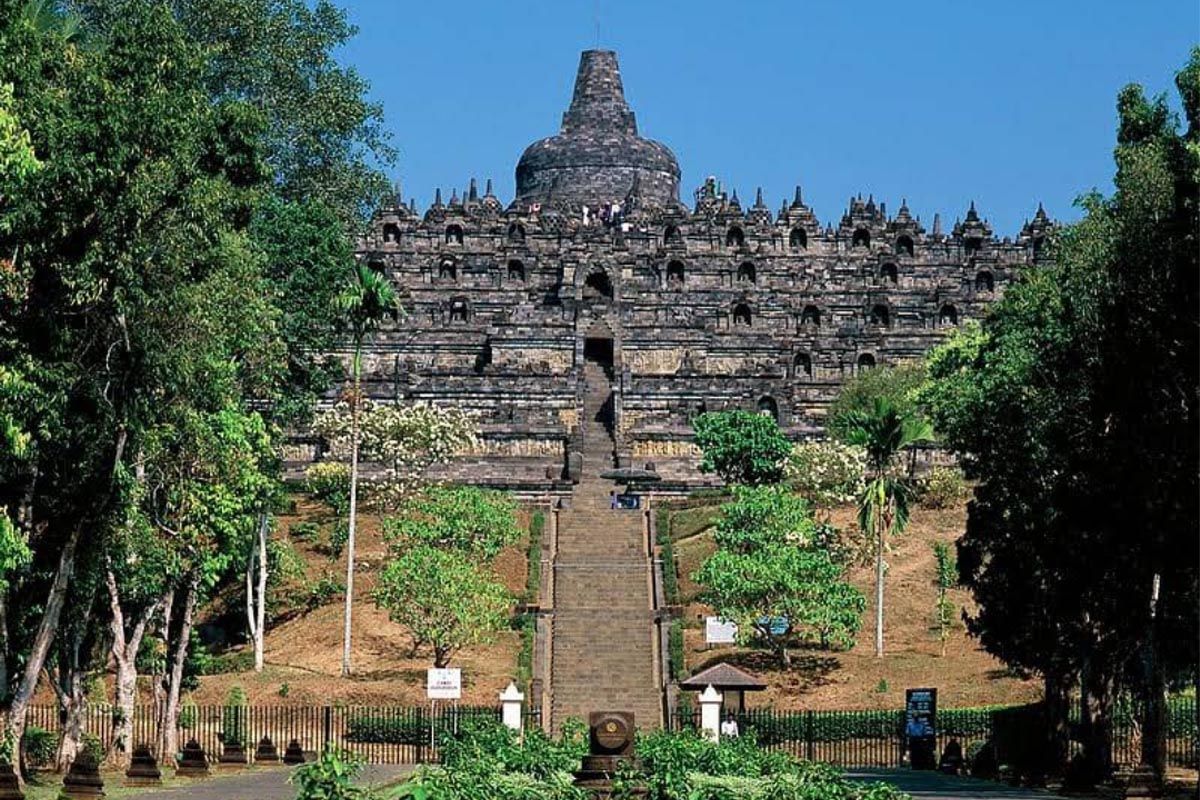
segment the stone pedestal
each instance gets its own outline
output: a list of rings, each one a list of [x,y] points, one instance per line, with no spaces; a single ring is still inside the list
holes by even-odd
[[[161,771],[153,752],[146,744],[136,746],[132,754],[130,766],[125,774],[124,785],[134,787],[161,785],[162,781]]]
[[[297,739],[292,739],[286,747],[283,759],[284,764],[291,765],[303,764],[306,760],[303,748]]]
[[[95,759],[86,753],[81,753],[72,763],[67,773],[64,777],[62,790],[59,796],[60,800],[85,800],[92,798],[104,797],[103,784]]]
[[[24,800],[24,795],[21,791],[19,781],[15,772],[11,764],[0,764],[0,800]]]
[[[623,766],[634,762],[634,714],[627,712],[596,712],[589,715],[589,754],[583,758],[581,769],[575,773],[575,785],[586,790],[597,800],[612,800],[614,796],[613,779]],[[631,787],[622,792],[621,797],[645,797],[648,791],[640,787]]]
[[[245,767],[248,762],[247,754],[244,745],[239,742],[232,742],[223,746],[221,754],[218,760],[219,767],[223,769],[234,769]]]
[[[206,752],[194,737],[186,743],[177,764],[176,775],[181,777],[196,778],[208,777],[210,773]]]
[[[1163,796],[1163,785],[1156,775],[1153,769],[1147,766],[1139,766],[1133,770],[1125,787],[1124,798],[1157,798]]]
[[[254,758],[255,763],[278,763],[280,759],[277,748],[269,737],[264,736],[257,745]]]

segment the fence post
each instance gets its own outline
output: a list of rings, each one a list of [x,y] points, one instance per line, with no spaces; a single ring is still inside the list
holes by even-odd
[[[805,759],[813,762],[815,754],[815,725],[814,712],[810,709],[805,712]]]
[[[322,751],[328,748],[331,743],[332,735],[332,706],[324,706],[323,711]]]

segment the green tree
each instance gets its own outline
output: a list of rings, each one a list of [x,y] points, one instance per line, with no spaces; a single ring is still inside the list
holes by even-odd
[[[859,526],[874,544],[876,568],[875,604],[876,608],[875,647],[877,658],[884,655],[884,585],[885,569],[884,556],[887,539],[902,532],[907,526],[913,491],[909,480],[896,471],[896,458],[913,445],[932,440],[932,430],[928,423],[909,412],[901,411],[884,399],[877,399],[869,411],[858,410],[849,412],[844,417],[847,442],[864,448],[867,455],[868,478],[859,500]]]
[[[827,410],[827,434],[838,441],[850,442],[850,415],[856,413],[870,413],[878,400],[886,401],[904,415],[918,417],[923,413],[919,393],[926,380],[927,369],[924,361],[914,360],[862,371],[847,381]]]
[[[424,545],[457,552],[490,563],[504,547],[517,541],[521,533],[516,516],[516,505],[506,494],[465,486],[433,486],[405,501],[400,508],[398,516],[385,519],[384,531],[394,547],[402,550],[414,546]]]
[[[350,490],[348,514],[347,569],[344,615],[342,674],[349,675],[351,671],[351,647],[358,481],[360,432],[359,423],[363,401],[361,389],[362,353],[364,342],[385,320],[397,318],[399,311],[393,289],[387,278],[371,269],[369,265],[360,262],[354,265],[353,277],[336,298],[336,307],[344,316],[344,321],[352,342],[352,385],[348,400],[351,411],[350,446]]]
[[[844,580],[844,569],[818,541],[818,526],[812,521],[807,503],[781,487],[737,487],[734,501],[723,506],[715,537],[718,548],[692,577],[704,587],[702,597],[721,618],[738,623],[741,638],[762,642],[776,654],[783,669],[790,667],[790,646],[800,638],[814,639],[823,645],[849,646],[860,625],[865,602],[860,592]]]
[[[756,485],[780,482],[783,476],[784,464],[792,447],[773,418],[764,414],[757,414],[741,410],[703,413],[693,421],[696,443],[702,451],[701,471],[707,473],[716,472],[726,483]]]
[[[275,193],[287,203],[329,209],[342,221],[343,230],[354,230],[366,220],[390,189],[383,171],[396,160],[383,119],[383,107],[367,98],[369,84],[353,69],[340,62],[335,56],[358,32],[348,21],[346,12],[326,0],[309,3],[302,0],[177,0],[172,4],[188,36],[205,50],[204,85],[215,103],[235,99],[260,111],[265,119],[263,150]],[[281,228],[285,240],[294,234]]]
[[[380,575],[374,594],[376,605],[387,610],[392,621],[407,627],[412,638],[414,653],[425,646],[431,648],[435,667],[445,668],[454,654],[465,646],[493,641],[495,634],[507,626],[512,599],[504,586],[477,566],[468,554],[419,545],[406,550],[391,561]]]
[[[1054,723],[1050,751],[1059,765],[1066,756],[1066,695],[1077,682],[1087,778],[1097,780],[1110,770],[1112,712],[1118,691],[1144,693],[1143,757],[1156,771],[1163,769],[1163,688],[1168,676],[1196,675],[1198,587],[1198,419],[1200,340],[1197,331],[1200,146],[1200,50],[1195,50],[1176,79],[1188,125],[1182,133],[1164,98],[1147,99],[1139,86],[1126,87],[1118,97],[1115,193],[1110,199],[1094,193],[1082,198],[1083,220],[1061,231],[1051,248],[1054,264],[1029,273],[1007,293],[980,327],[951,341],[931,358],[928,401],[939,431],[978,484],[959,549],[959,574],[979,605],[968,627],[987,649],[1015,667],[1045,677]]]
[[[941,648],[941,656],[945,656],[946,646],[953,620],[954,604],[948,599],[948,590],[957,583],[957,567],[949,547],[944,541],[933,542],[932,546],[935,562],[935,566],[933,583],[936,590],[935,611],[935,622],[937,626]]]

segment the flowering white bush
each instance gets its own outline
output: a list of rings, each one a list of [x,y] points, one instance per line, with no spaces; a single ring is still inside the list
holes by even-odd
[[[372,502],[390,508],[423,481],[429,468],[470,450],[476,446],[478,422],[474,415],[458,408],[436,406],[426,403],[414,403],[409,405],[379,404],[363,401],[359,416],[361,461],[378,464],[383,471],[367,478],[364,483]],[[327,440],[335,458],[349,460],[351,440],[351,408],[348,402],[341,402],[317,418],[313,429]]]
[[[803,442],[795,445],[785,465],[785,477],[796,492],[816,505],[829,506],[856,502],[863,488],[866,463],[866,454],[863,448],[830,440]]]

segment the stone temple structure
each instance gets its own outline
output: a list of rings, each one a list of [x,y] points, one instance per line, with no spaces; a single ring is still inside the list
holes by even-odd
[[[381,212],[359,246],[360,258],[392,279],[407,316],[378,335],[364,360],[365,384],[372,399],[456,404],[479,413],[484,438],[479,452],[454,467],[455,477],[534,494],[562,492],[579,476],[585,444],[616,466],[655,466],[665,490],[688,488],[710,479],[697,473],[689,421],[700,412],[742,407],[772,415],[793,439],[819,435],[825,410],[843,382],[863,370],[920,356],[940,341],[946,332],[981,314],[1019,270],[1035,262],[1051,223],[1041,207],[1016,240],[998,239],[972,204],[961,220],[944,228],[936,215],[927,230],[903,201],[894,214],[872,198],[853,197],[839,219],[821,220],[797,192],[774,213],[759,194],[748,204],[707,178],[687,206],[679,198],[680,168],[670,148],[642,136],[625,96],[615,52],[595,50],[582,53],[573,95],[558,134],[530,144],[516,165],[516,198],[507,205],[473,180],[465,191],[437,197],[423,215],[399,201]]]

